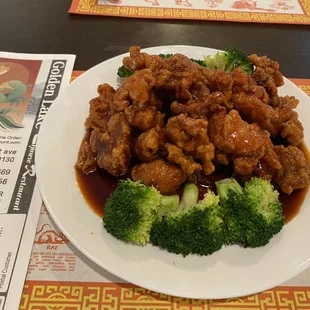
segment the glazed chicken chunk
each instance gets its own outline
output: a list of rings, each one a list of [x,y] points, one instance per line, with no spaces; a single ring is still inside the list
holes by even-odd
[[[129,56],[123,59],[123,65],[133,73],[124,79],[118,90],[107,84],[98,85],[98,96],[89,101],[89,114],[85,122],[86,135],[81,144],[75,167],[86,174],[102,168],[114,177],[131,176],[134,181],[140,180],[146,185],[153,185],[163,194],[173,194],[187,181],[212,179],[212,174],[224,169],[238,179],[245,180],[255,176],[270,180],[286,194],[291,194],[293,190],[307,187],[310,183],[310,171],[309,164],[301,148],[304,137],[304,129],[295,110],[300,102],[293,96],[279,96],[278,90],[284,83],[279,64],[265,56],[252,55],[248,57],[250,70],[243,71],[241,67],[233,68],[231,72],[208,68],[196,61],[182,54],[167,55],[163,57],[142,52],[140,46],[132,46],[129,50]]]
[[[133,167],[132,172],[132,179],[135,181],[141,180],[146,186],[153,186],[157,189],[163,194],[174,194],[180,186],[186,179],[186,178],[179,166],[171,163],[166,162],[162,159],[158,159],[153,161],[149,163],[145,163],[139,164]]]

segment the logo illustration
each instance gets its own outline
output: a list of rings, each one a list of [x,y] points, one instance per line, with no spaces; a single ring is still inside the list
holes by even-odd
[[[9,62],[0,62],[0,130],[11,130],[18,129],[23,127],[16,119],[20,117],[19,107],[22,103],[26,103],[25,93],[27,92],[27,88],[26,83],[29,77],[28,70],[22,65]]]
[[[50,224],[45,224],[41,226],[41,227],[37,232],[36,234],[34,243],[37,244],[63,244],[67,242],[68,240],[63,233],[59,233],[54,230]]]

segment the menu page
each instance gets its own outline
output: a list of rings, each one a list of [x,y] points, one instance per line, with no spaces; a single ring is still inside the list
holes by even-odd
[[[203,20],[213,20],[243,22],[275,23],[292,24],[310,24],[310,11],[309,0],[261,0],[259,1],[253,0],[158,0],[72,0],[72,4],[69,13],[96,15],[129,17],[134,18],[178,19]]]
[[[36,144],[40,128],[49,109],[63,87],[69,84],[75,59],[75,55],[46,55],[20,54],[0,52],[0,250],[0,310],[7,309],[17,309],[19,304],[34,239],[42,202],[36,181],[36,172],[34,160]]]

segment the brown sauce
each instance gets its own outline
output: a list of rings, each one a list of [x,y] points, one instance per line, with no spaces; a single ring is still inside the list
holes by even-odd
[[[104,213],[104,206],[110,195],[117,186],[118,180],[117,178],[113,177],[103,170],[98,170],[87,175],[76,169],[76,178],[78,186],[84,198],[88,204],[98,216],[102,217]],[[290,196],[281,192],[279,198],[282,204],[286,224],[293,219],[298,214],[303,203],[309,188],[309,186],[300,190],[295,190]],[[210,189],[215,191],[215,181],[232,176],[232,168],[225,168],[216,172],[209,176],[201,175],[196,178],[195,181],[199,188],[199,198],[202,199],[203,195]],[[301,149],[306,156],[309,163],[310,163],[310,154],[304,143],[301,147]]]
[[[307,188],[296,190],[294,190],[292,194],[288,195],[281,192],[280,191],[279,199],[282,205],[284,217],[285,217],[285,223],[287,223],[293,219],[298,214],[306,196],[309,188],[309,186],[305,187]],[[310,154],[307,147],[304,142],[303,142],[300,148],[303,152],[309,164],[310,164]]]

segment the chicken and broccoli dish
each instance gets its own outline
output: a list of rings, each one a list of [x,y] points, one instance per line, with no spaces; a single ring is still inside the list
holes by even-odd
[[[242,51],[232,48],[200,60],[192,59],[182,54],[150,55],[141,51],[140,47],[133,46],[117,72],[123,82],[117,90],[107,84],[98,85],[98,96],[90,100],[89,114],[85,122],[86,134],[81,144],[76,165],[79,174],[90,176],[102,171],[116,181],[105,201],[103,221],[105,229],[116,238],[129,243],[143,245],[149,242],[154,245],[173,253],[185,255],[191,254],[209,255],[227,245],[237,244],[246,247],[258,247],[266,245],[284,226],[285,216],[279,195],[291,196],[298,191],[307,189],[310,182],[310,168],[303,142],[304,131],[295,109],[299,102],[294,96],[279,96],[278,89],[284,82],[278,63],[264,56],[260,57],[254,54],[247,57]],[[96,188],[106,194],[104,189]]]

